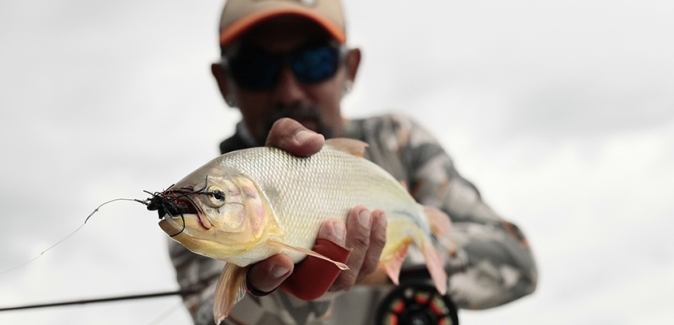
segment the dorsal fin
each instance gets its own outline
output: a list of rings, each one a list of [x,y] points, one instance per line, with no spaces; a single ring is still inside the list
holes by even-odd
[[[409,187],[408,189],[407,182],[404,180],[400,180],[398,181],[400,185],[404,188],[406,192],[409,192]]]
[[[358,140],[346,138],[335,138],[333,139],[329,139],[325,141],[325,144],[330,146],[337,150],[345,152],[361,158],[364,156],[365,149],[367,148],[368,144],[364,142]]]

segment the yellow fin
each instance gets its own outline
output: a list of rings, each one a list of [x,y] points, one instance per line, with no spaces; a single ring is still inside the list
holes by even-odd
[[[329,145],[337,150],[345,152],[361,158],[364,156],[365,150],[368,146],[368,144],[364,142],[358,140],[346,138],[332,138],[334,139],[329,139],[325,141],[326,145]]]
[[[216,286],[215,293],[213,310],[215,323],[219,324],[228,316],[235,304],[243,298],[246,292],[245,282],[246,276],[246,268],[243,268],[231,263],[226,263]]]
[[[447,291],[447,274],[444,268],[443,260],[442,259],[437,251],[430,242],[425,242],[421,250],[425,260],[427,268],[430,274],[434,284],[440,294],[444,296]]]
[[[399,277],[402,266],[403,263],[407,254],[407,250],[412,240],[408,239],[400,244],[395,250],[391,256],[385,257],[386,259],[383,263],[384,270],[393,283],[397,285],[399,284]]]
[[[332,263],[342,270],[347,270],[350,268],[346,264],[333,260],[325,256],[305,248],[292,246],[284,243],[280,241],[272,239],[267,240],[267,244],[271,246],[275,246],[279,247],[311,256],[321,259],[325,260]]]
[[[450,217],[442,211],[434,207],[424,206],[424,212],[428,220],[431,227],[431,231],[436,237],[440,237],[446,235],[450,229],[451,225]]]
[[[400,270],[405,259],[408,246],[412,241],[418,247],[424,258],[426,266],[439,293],[444,295],[447,291],[447,280],[448,276],[444,268],[444,263],[442,258],[434,246],[429,234],[423,232],[417,227],[413,225],[409,225],[405,222],[399,223],[390,222],[387,229],[387,243],[382,254],[381,262],[387,274],[394,284],[398,284]]]

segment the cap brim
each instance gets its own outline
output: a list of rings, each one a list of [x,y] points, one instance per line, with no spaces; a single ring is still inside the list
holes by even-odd
[[[341,44],[346,43],[346,36],[343,30],[329,19],[310,10],[302,8],[276,8],[263,11],[250,15],[237,21],[220,32],[220,46],[225,46],[254,26],[263,21],[276,17],[292,15],[303,17],[313,21],[325,29],[335,40]]]

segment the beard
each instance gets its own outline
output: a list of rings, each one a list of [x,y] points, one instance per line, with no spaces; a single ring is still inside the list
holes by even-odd
[[[319,108],[315,106],[308,106],[300,104],[288,105],[279,105],[266,116],[262,123],[265,139],[257,139],[259,142],[264,144],[269,133],[274,123],[278,120],[285,117],[293,119],[301,123],[305,127],[322,135],[327,139],[334,137],[334,130],[324,122],[325,120]]]

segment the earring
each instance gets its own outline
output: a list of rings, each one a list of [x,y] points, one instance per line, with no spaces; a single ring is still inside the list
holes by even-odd
[[[226,103],[229,107],[233,108],[237,107],[238,103],[236,102],[235,98],[231,97],[226,97],[225,99]]]
[[[343,95],[347,95],[352,89],[353,85],[353,81],[349,80],[345,80],[343,84]]]

